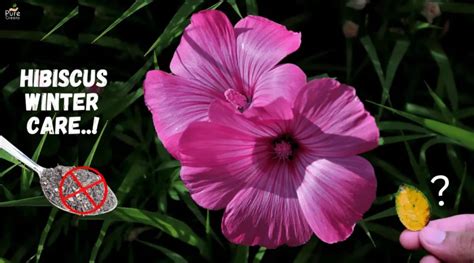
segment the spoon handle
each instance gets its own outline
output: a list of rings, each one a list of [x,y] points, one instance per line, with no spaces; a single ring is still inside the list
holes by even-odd
[[[22,152],[6,139],[2,136],[0,134],[0,148],[3,149],[18,160],[34,171],[41,177],[42,172],[45,168],[42,167],[35,162]]]

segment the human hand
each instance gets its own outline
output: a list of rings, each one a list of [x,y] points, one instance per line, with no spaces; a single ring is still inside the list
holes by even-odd
[[[420,262],[425,263],[452,262],[465,262],[474,263],[474,214],[470,215],[466,214],[464,215],[458,215],[446,218],[430,221],[428,225],[421,230],[416,232],[407,230],[403,231],[400,237],[400,242],[403,247],[409,250],[414,250],[422,248],[426,250],[430,255],[423,257]]]

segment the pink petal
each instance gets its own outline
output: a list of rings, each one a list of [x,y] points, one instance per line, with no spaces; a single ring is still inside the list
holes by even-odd
[[[172,72],[177,75],[198,81],[200,83],[222,93],[229,89],[236,89],[242,91],[242,84],[238,67],[236,48],[236,40],[234,30],[231,24],[223,12],[212,10],[198,12],[192,16],[190,25],[186,27],[178,47],[172,59],[170,67]]]
[[[284,244],[291,246],[297,246],[303,244],[308,241],[312,234],[310,227],[306,221],[300,206],[296,192],[296,181],[286,166],[277,164],[270,167],[263,167],[260,174],[254,177],[256,181],[250,184],[254,185],[240,191],[228,205],[224,214],[221,227],[223,233],[227,239],[236,244],[249,246],[258,245],[270,248],[274,248]],[[258,163],[262,166],[263,159]]]
[[[292,104],[296,96],[306,83],[306,76],[300,68],[292,64],[284,64],[276,67],[270,71],[262,75],[257,82],[253,99],[252,107],[264,106],[276,99],[280,97],[284,98]]]
[[[302,209],[307,221],[317,236],[323,241],[327,243],[333,243],[345,240],[352,234],[355,224],[370,207],[375,198],[376,190],[376,181],[373,168],[367,160],[357,156],[342,158],[319,159],[307,166],[303,181],[297,190],[299,201]]]
[[[180,141],[180,155],[182,166],[181,177],[187,188],[189,189],[193,199],[201,206],[210,209],[219,209],[224,208],[227,204],[243,186],[249,178],[253,178],[253,174],[256,172],[254,168],[254,157],[259,155],[253,153],[256,151],[262,152],[262,145],[258,145],[254,137],[235,129],[210,122],[198,122],[190,125],[185,131]]]
[[[364,106],[356,95],[355,90],[351,87],[341,84],[335,80],[328,78],[310,81],[298,96],[295,102],[294,107],[301,115],[320,129],[319,134],[309,133],[307,127],[307,121],[301,121],[302,126],[298,127],[298,136],[302,144],[306,145],[315,150],[315,154],[324,157],[339,157],[350,156],[365,152],[378,146],[379,132],[374,119],[364,108]]]
[[[182,166],[181,171],[181,178],[189,191],[193,200],[202,207],[212,210],[224,209],[232,199],[243,187],[243,180],[238,177],[230,176],[224,167],[221,169],[217,168],[199,167]]]
[[[299,48],[301,40],[300,33],[296,33],[288,30],[283,26],[265,18],[256,16],[247,16],[235,25],[235,29],[237,36],[237,48],[239,68],[246,86],[253,90],[258,78],[266,72],[270,70],[285,57]]]
[[[211,102],[220,96],[223,98],[223,94],[216,94],[211,88],[203,86],[195,82],[157,70],[148,71],[144,84],[144,92],[145,102],[152,114],[154,123],[158,136],[166,148],[174,157],[178,158],[177,144],[179,140],[180,135],[189,124],[195,121],[206,120],[209,106]]]

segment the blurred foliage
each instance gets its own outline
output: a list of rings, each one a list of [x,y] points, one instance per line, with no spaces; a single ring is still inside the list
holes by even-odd
[[[24,0],[16,2],[22,13],[20,21],[1,21],[0,32],[3,53],[0,68],[0,93],[1,133],[44,166],[89,163],[103,172],[112,188],[116,190],[120,207],[109,215],[87,218],[81,218],[52,209],[42,195],[37,176],[0,150],[0,262],[112,262],[288,262],[392,262],[417,261],[424,253],[404,251],[398,243],[398,236],[403,229],[394,212],[393,195],[401,183],[413,184],[426,193],[432,205],[434,218],[461,213],[472,213],[474,204],[473,170],[474,156],[474,107],[473,40],[468,36],[474,25],[474,4],[460,1],[440,1],[441,15],[431,23],[420,14],[426,0],[372,0],[362,11],[346,7],[346,1],[320,1],[316,0],[270,1],[243,0],[211,1],[199,0],[171,1],[157,0],[113,1],[83,0],[76,2],[53,0]],[[142,81],[147,70],[157,68],[168,70],[170,60],[180,36],[192,13],[209,8],[223,10],[233,22],[248,14],[258,14],[283,24],[292,30],[302,32],[303,40],[300,50],[285,59],[302,67],[310,78],[327,75],[355,86],[359,96],[377,120],[381,133],[380,148],[365,155],[375,167],[378,181],[377,199],[348,240],[334,245],[325,244],[314,237],[304,246],[292,248],[286,247],[270,250],[264,248],[235,246],[226,241],[220,230],[221,211],[205,211],[194,204],[179,178],[179,163],[171,158],[157,138],[150,115],[143,103]],[[110,84],[100,93],[99,112],[83,114],[83,122],[88,123],[95,114],[101,116],[102,134],[87,136],[31,136],[26,131],[26,120],[37,113],[24,111],[24,92],[37,92],[39,88],[19,88],[19,69],[24,68],[107,68]],[[451,181],[443,196],[445,207],[437,206],[439,186],[429,183],[430,177],[444,173]],[[341,28],[347,19],[359,25],[356,38],[345,38]],[[4,9],[8,9],[13,2],[3,1]],[[84,92],[78,88],[73,92]]]

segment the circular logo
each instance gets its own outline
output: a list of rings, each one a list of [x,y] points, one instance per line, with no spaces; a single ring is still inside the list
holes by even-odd
[[[107,196],[108,192],[108,188],[105,179],[101,173],[97,170],[93,168],[86,166],[78,166],[80,167],[75,167],[66,172],[62,178],[59,185],[59,193],[60,199],[63,205],[71,212],[80,215],[86,215],[91,214],[95,212],[101,208],[105,203]],[[97,175],[99,179],[95,181],[84,186],[74,172],[79,170],[87,170]],[[84,202],[90,203],[90,209],[85,209],[85,211],[81,211],[76,208],[74,208],[67,202],[80,195],[84,195],[88,199]],[[100,201],[97,202],[87,191],[95,187],[100,187],[100,185],[103,185],[104,189],[102,192],[103,196],[100,197]],[[63,188],[65,182],[69,177],[77,186],[77,190],[69,194],[65,194]]]

